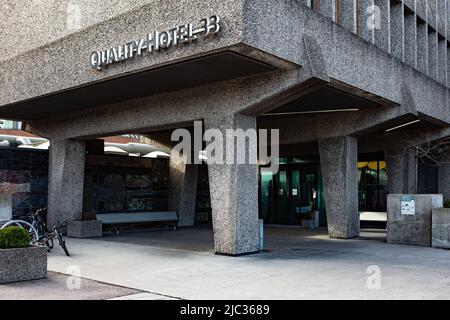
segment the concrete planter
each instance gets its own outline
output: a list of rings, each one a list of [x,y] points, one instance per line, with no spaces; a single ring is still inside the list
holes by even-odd
[[[450,249],[450,208],[435,208],[432,212],[432,247],[439,248]]]
[[[73,221],[69,223],[67,230],[67,236],[75,238],[91,238],[102,237],[103,233],[102,232],[102,222],[97,220],[89,220],[85,221]]]
[[[0,284],[41,279],[46,277],[47,273],[47,248],[39,246],[31,246],[33,247],[9,249],[0,249]]]
[[[387,215],[388,219],[387,224],[387,243],[414,245],[431,247],[431,222],[432,210],[443,207],[443,195],[388,195],[387,204],[388,209]],[[402,197],[406,197],[413,197],[415,203],[413,212],[406,214],[402,211]]]

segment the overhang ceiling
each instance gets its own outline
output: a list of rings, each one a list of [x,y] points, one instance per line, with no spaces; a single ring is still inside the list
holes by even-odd
[[[321,86],[316,90],[300,97],[297,99],[267,113],[268,115],[285,114],[303,112],[317,112],[329,110],[360,109],[365,109],[380,106],[376,103],[339,90],[328,86]]]
[[[42,119],[83,109],[115,103],[160,93],[174,91],[217,82],[229,80],[273,70],[275,67],[231,51],[226,51],[166,66],[87,85],[8,105],[0,107],[0,118],[28,121]]]

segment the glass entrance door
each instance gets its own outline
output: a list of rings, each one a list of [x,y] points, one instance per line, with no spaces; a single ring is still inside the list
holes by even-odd
[[[318,165],[312,164],[286,164],[280,166],[279,172],[275,175],[262,172],[260,178],[260,208],[261,216],[267,224],[281,224],[296,225],[300,224],[301,216],[313,210],[318,210],[317,197],[318,199]]]

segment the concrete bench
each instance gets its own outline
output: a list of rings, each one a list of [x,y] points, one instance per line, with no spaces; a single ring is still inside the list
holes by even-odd
[[[101,224],[110,225],[129,224],[138,223],[161,222],[171,222],[175,230],[178,219],[177,213],[174,211],[162,211],[160,212],[139,212],[117,213],[97,213],[97,219],[103,223]]]

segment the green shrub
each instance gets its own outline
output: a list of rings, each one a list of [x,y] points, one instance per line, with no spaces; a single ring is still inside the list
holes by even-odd
[[[450,208],[450,200],[446,200],[445,202],[444,200],[444,208]]]
[[[0,249],[4,249],[19,248],[28,247],[30,244],[30,237],[28,231],[20,227],[15,226],[11,226],[4,229],[0,230]]]

